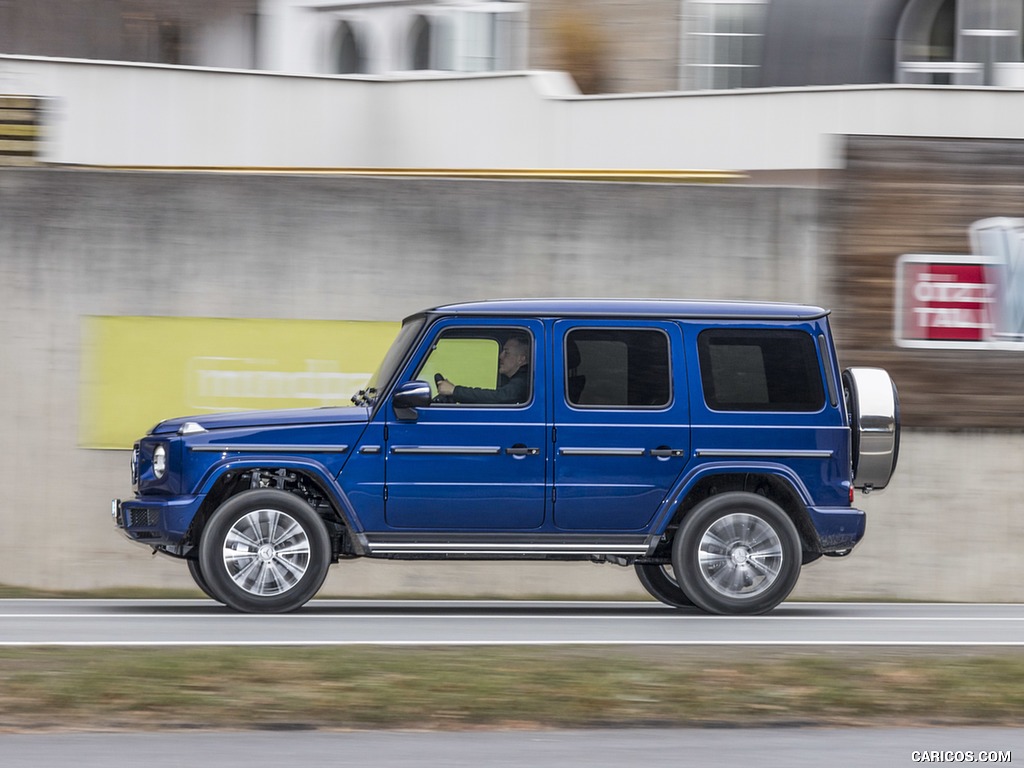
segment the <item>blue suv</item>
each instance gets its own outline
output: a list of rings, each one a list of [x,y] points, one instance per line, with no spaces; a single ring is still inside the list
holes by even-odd
[[[645,590],[665,604],[723,614],[764,614],[784,600],[796,584],[802,566],[821,557],[847,555],[865,533],[865,513],[853,507],[854,491],[885,488],[896,465],[899,440],[898,397],[889,375],[879,368],[840,369],[825,309],[811,306],[769,303],[567,299],[486,301],[437,307],[409,316],[370,382],[348,406],[220,414],[166,420],[137,442],[132,455],[133,499],[112,502],[114,522],[131,540],[185,561],[197,585],[209,596],[241,612],[284,612],[299,608],[318,592],[332,563],[349,558],[597,561],[633,567]]]

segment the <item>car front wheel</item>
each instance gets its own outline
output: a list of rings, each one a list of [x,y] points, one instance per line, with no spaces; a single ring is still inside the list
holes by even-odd
[[[251,490],[230,498],[215,511],[204,530],[200,543],[200,569],[213,596],[235,610],[246,612],[280,613],[298,609],[316,594],[325,579],[331,555],[330,539],[325,524],[312,508],[296,496],[278,490]]]
[[[190,558],[187,561],[188,570],[196,586],[208,597],[215,600],[219,599],[214,595],[201,571],[198,559]]]
[[[673,563],[681,589],[700,608],[716,614],[761,614],[772,610],[790,594],[799,576],[802,558],[799,535],[791,519],[776,503],[756,493],[731,492],[711,497],[694,508],[683,521],[676,534],[673,549]]]

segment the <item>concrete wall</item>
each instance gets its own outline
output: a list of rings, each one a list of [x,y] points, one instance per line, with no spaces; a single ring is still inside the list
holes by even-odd
[[[1018,138],[1024,123],[1024,101],[1014,89],[869,86],[580,97],[568,76],[556,71],[494,75],[426,75],[419,77],[319,77],[136,64],[0,56],[0,93],[33,95],[50,99],[44,161],[64,164],[261,167],[562,168],[797,170],[842,168],[842,135],[880,135]]]
[[[0,583],[59,588],[88,588],[117,585],[191,586],[182,564],[150,556],[115,532],[109,518],[109,499],[130,494],[127,451],[89,451],[78,446],[81,318],[90,314],[393,320],[430,304],[484,297],[574,295],[771,299],[827,303],[829,235],[820,228],[823,191],[779,188],[555,182],[390,180],[319,176],[136,173],[4,168],[0,173],[0,445],[5,490],[0,496]],[[1013,507],[1024,491],[1019,459],[1024,441],[1019,433],[913,433],[906,434],[900,473],[890,489],[863,500],[870,514],[868,540],[849,560],[822,561],[807,569],[799,594],[806,596],[873,596],[929,599],[1022,600],[1024,588],[1011,572],[1023,526]],[[333,594],[640,594],[633,573],[613,566],[512,564],[404,564],[362,561],[334,568],[326,589]]]

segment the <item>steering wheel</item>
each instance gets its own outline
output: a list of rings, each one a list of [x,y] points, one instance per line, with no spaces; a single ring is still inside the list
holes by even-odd
[[[434,403],[453,403],[456,401],[449,395],[444,395],[440,394],[435,395],[431,402]],[[439,372],[434,375],[435,385],[438,385],[442,381],[446,378]]]

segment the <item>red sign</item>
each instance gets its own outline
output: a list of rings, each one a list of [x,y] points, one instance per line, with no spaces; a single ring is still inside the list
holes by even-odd
[[[942,346],[946,343],[976,343],[989,341],[994,331],[992,309],[996,287],[986,279],[986,266],[991,271],[991,265],[984,262],[953,257],[908,255],[901,258],[898,273],[897,340],[912,346],[916,341],[924,346]]]

